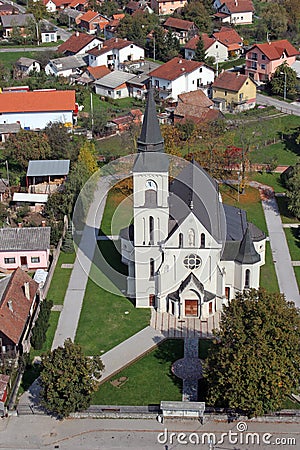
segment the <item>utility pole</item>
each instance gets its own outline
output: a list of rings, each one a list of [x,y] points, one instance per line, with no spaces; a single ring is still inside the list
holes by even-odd
[[[92,91],[90,94],[90,99],[91,115],[91,130],[93,134],[94,122],[93,107],[93,102]]]
[[[155,35],[153,32],[153,41],[154,45],[153,52],[153,58],[155,62],[156,56],[156,49],[155,45],[156,47],[155,39]]]

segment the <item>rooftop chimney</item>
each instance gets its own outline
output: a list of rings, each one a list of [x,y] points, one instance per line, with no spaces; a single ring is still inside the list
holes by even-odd
[[[41,221],[41,226],[44,227],[46,226],[46,221],[44,220]]]
[[[22,222],[19,222],[18,224],[18,228],[22,228]]]
[[[9,300],[7,303],[7,305],[10,311],[13,312],[12,300]]]
[[[25,282],[24,285],[24,289],[25,297],[28,299],[26,300],[30,300],[30,293],[29,286],[29,282]]]
[[[77,32],[75,34],[77,38],[79,35],[79,31],[75,31]]]
[[[182,59],[179,59],[178,63],[181,64],[182,64]]]

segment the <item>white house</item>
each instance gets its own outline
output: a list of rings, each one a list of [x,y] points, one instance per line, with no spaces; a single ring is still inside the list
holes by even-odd
[[[31,58],[21,57],[16,61],[15,66],[15,76],[20,77],[27,76],[32,72],[40,72],[41,68],[41,67],[40,63],[36,60]]]
[[[59,53],[63,53],[65,56],[76,55],[83,55],[87,53],[91,49],[95,47],[101,48],[103,44],[103,39],[83,33],[76,31],[71,37],[60,45],[57,49]]]
[[[228,50],[226,46],[213,36],[209,37],[207,33],[202,33],[202,39],[204,47],[206,57],[211,57],[215,59],[215,61],[222,62],[228,60]],[[197,45],[199,41],[199,35],[196,35],[187,42],[184,47],[185,51],[185,59],[189,60],[194,58]]]
[[[63,90],[59,91],[53,90],[48,91],[12,92],[4,92],[0,93],[0,124],[8,124],[19,123],[23,129],[44,129],[49,122],[60,122],[64,124],[73,124],[73,113],[76,109],[75,102],[75,90]]]
[[[243,24],[251,24],[253,20],[254,7],[252,1],[253,0],[214,0],[213,6],[218,11],[214,16],[223,23],[229,23],[234,25]]]
[[[46,30],[41,30],[41,42],[44,43],[53,42],[57,42],[57,31],[53,29],[44,29]]]
[[[87,65],[82,55],[75,55],[73,56],[68,56],[51,60],[48,63],[45,67],[45,71],[47,75],[52,75],[59,76],[68,77],[81,74],[83,70]]]
[[[51,13],[51,12],[55,12],[56,10],[56,5],[53,0],[43,0],[43,2],[46,7],[47,11]]]
[[[210,87],[214,79],[214,70],[203,63],[176,57],[162,65],[156,69],[150,72],[152,86],[157,90],[161,99],[172,99],[176,101],[179,94],[192,91],[199,89],[203,90],[206,95],[210,96]]]
[[[106,96],[114,99],[123,98],[129,97],[129,90],[127,84],[127,82],[135,77],[135,75],[130,73],[125,72],[116,70],[95,81],[94,85],[96,94],[102,96]]]
[[[157,118],[152,92],[148,98],[141,134],[137,142],[138,151],[133,168],[133,224],[120,232],[122,260],[128,265],[127,295],[135,298],[136,306],[142,308],[152,307],[161,312],[167,312],[179,318],[191,317],[205,319],[212,316],[239,293],[246,289],[259,287],[260,268],[265,262],[265,234],[255,226],[248,222],[245,211],[227,205],[223,205],[217,182],[213,179],[196,163],[187,161],[180,173],[170,181],[169,176],[169,157],[164,152],[164,144]]]
[[[144,49],[138,46],[132,42],[124,39],[117,38],[113,38],[103,42],[102,48],[96,47],[92,49],[87,52],[89,56],[89,66],[97,66],[106,65],[110,69],[120,69],[120,65],[126,62],[135,62],[139,64],[144,61],[144,55],[145,57]]]

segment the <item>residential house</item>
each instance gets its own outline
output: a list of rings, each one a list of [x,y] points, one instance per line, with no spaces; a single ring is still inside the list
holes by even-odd
[[[215,61],[222,62],[228,60],[228,51],[227,46],[219,41],[214,36],[210,37],[207,33],[202,33],[202,39],[204,47],[206,57],[210,57],[215,59]],[[185,44],[185,59],[194,59],[195,53],[199,41],[199,37],[200,36],[196,35]]]
[[[222,44],[227,47],[228,57],[234,57],[239,55],[243,53],[243,38],[233,29],[229,27],[222,27],[219,31],[214,33],[213,36],[215,38]]]
[[[14,68],[14,77],[17,78],[23,78],[28,76],[33,72],[40,72],[41,68],[41,67],[40,63],[36,60],[31,58],[24,57],[20,57],[16,62]]]
[[[50,247],[50,227],[23,227],[13,228],[0,228],[0,269],[5,271],[10,270],[14,270],[19,267],[31,271],[40,268],[47,268],[49,263]]]
[[[39,295],[39,285],[25,272],[18,267],[11,275],[5,278],[0,281],[0,339],[1,343],[0,348],[1,353],[7,353],[13,357],[29,352],[30,348],[30,342],[31,330],[35,321],[40,300]]]
[[[75,55],[71,56],[67,56],[62,58],[53,59],[49,61],[45,68],[45,73],[48,75],[52,75],[66,77],[73,77],[81,75],[84,69],[87,65],[86,61],[82,55]]]
[[[247,24],[251,24],[253,20],[254,7],[252,0],[214,0],[213,6],[217,11],[215,18],[223,23],[229,23],[234,25]]]
[[[160,15],[169,15],[173,14],[175,10],[179,8],[183,8],[188,2],[187,0],[151,0],[150,5],[152,10],[155,12]]]
[[[81,16],[83,15],[83,12],[79,11],[75,9],[69,8],[65,8],[61,15],[65,16],[68,20],[69,26],[70,29],[72,26],[76,26],[79,25]]]
[[[87,0],[74,0],[69,4],[69,8],[71,8],[78,11],[86,11],[84,10],[88,9],[88,5],[89,1]]]
[[[21,207],[28,206],[31,212],[42,212],[48,200],[48,194],[41,194],[29,193],[15,192],[13,195],[13,204],[17,210]]]
[[[70,160],[30,160],[28,166],[26,177],[26,184],[29,193],[51,194],[51,193],[61,189],[69,173],[70,165]]]
[[[57,11],[63,10],[69,6],[72,0],[52,0],[55,5],[56,9],[54,10]]]
[[[35,22],[34,16],[30,13],[27,14],[22,14],[6,15],[0,16],[0,20],[2,27],[2,34],[3,38],[9,39],[10,36],[14,28],[18,28],[20,32],[23,37],[26,37],[26,29],[31,22]]]
[[[4,92],[0,93],[0,124],[12,124],[19,123],[23,129],[43,129],[51,122],[60,122],[64,124],[72,124],[73,120],[74,112],[76,108],[75,101],[75,90],[65,90],[59,91],[51,90],[49,91]]]
[[[110,70],[104,65],[101,66],[92,67],[88,66],[82,75],[82,76],[77,79],[77,83],[79,84],[88,85],[100,79],[104,76],[110,73]]]
[[[5,404],[7,399],[10,377],[9,375],[5,375],[1,373],[0,374],[0,417],[2,417],[6,414],[7,410]]]
[[[170,17],[163,23],[163,28],[172,33],[179,41],[180,45],[184,45],[193,37],[198,33],[198,29],[195,24],[191,21]]]
[[[208,96],[210,93],[210,88],[211,84],[214,80],[214,70],[202,62],[187,60],[177,57],[176,57],[150,72],[151,80],[152,85],[158,93],[160,99],[172,99],[176,101],[179,94],[186,92],[195,91],[199,89],[203,90]]]
[[[80,17],[79,27],[83,30],[87,32],[89,34],[96,34],[97,32],[101,32],[104,28],[109,22],[109,20],[105,17],[99,13],[94,11],[89,10]]]
[[[107,125],[111,128],[117,130],[115,131],[121,133],[129,129],[133,124],[137,126],[140,126],[142,122],[143,114],[139,109],[134,109],[136,110],[132,110],[127,114],[123,116],[119,116],[110,120]]]
[[[150,80],[150,75],[145,73],[143,74],[139,74],[127,81],[128,90],[129,94],[130,97],[134,97],[140,99],[144,99],[147,92]]]
[[[109,19],[109,23],[105,25],[104,30],[104,36],[106,40],[108,40],[115,37],[117,32],[118,27],[121,21],[124,17],[126,15],[122,14],[123,17],[119,18],[114,18],[110,20]]]
[[[89,59],[89,66],[95,66],[106,65],[110,69],[119,70],[122,63],[128,62],[132,64],[140,65],[144,63],[144,49],[138,46],[132,42],[124,39],[117,38],[113,38],[107,41],[104,41],[102,48],[94,48],[88,51]]]
[[[255,80],[257,82],[265,82],[271,79],[272,74],[274,73],[277,67],[284,63],[290,66],[296,62],[296,58],[299,54],[299,52],[289,41],[284,39],[285,40],[271,41],[260,44],[255,44],[246,52],[246,62],[245,73]]]
[[[114,71],[106,75],[99,80],[97,80],[94,84],[96,94],[103,96],[109,97],[114,99],[125,98],[129,96],[129,90],[127,84],[129,80],[136,76],[133,74],[117,70]]]
[[[40,31],[41,41],[43,43],[53,42],[57,42],[57,29],[49,24],[44,26],[43,23],[42,23]]]
[[[91,49],[95,47],[102,47],[103,43],[103,39],[83,33],[76,31],[71,37],[58,47],[57,51],[64,54],[65,56],[78,55],[78,54],[82,55],[86,53]]]
[[[218,120],[222,115],[219,110],[213,108],[214,102],[205,95],[203,91],[199,90],[178,95],[177,105],[173,113],[173,124],[182,123],[187,121],[191,121],[197,124],[200,124],[204,122],[210,122]]]
[[[56,4],[54,0],[43,0],[43,4],[45,5],[48,12],[52,13],[56,11]]]
[[[6,15],[10,15],[17,14],[19,13],[19,9],[13,4],[5,3],[1,4],[0,5],[0,16]]]
[[[215,80],[212,86],[213,100],[216,106],[222,111],[228,110],[232,112],[237,112],[247,110],[255,107],[256,101],[256,84],[246,75],[241,74],[238,72],[223,71]]]

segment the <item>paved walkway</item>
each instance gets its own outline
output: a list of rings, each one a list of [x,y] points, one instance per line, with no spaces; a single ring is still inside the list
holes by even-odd
[[[94,199],[90,207],[82,234],[79,246],[76,253],[76,257],[72,272],[64,300],[63,308],[59,318],[58,324],[52,345],[52,350],[59,346],[63,346],[64,342],[67,338],[75,339],[77,327],[81,311],[83,300],[97,241],[98,230],[100,225],[105,205],[106,196],[110,186],[110,182],[108,178],[101,178],[101,183],[98,183],[97,189],[94,196]],[[99,205],[99,198],[103,198],[103,200]]]
[[[183,386],[182,401],[198,401],[198,379],[202,377],[202,373],[200,360],[198,358],[198,352],[199,338],[185,338],[184,345],[184,360],[186,360],[188,364],[191,362],[193,372],[190,376],[183,380]]]
[[[270,240],[271,249],[280,291],[285,295],[286,299],[294,302],[297,307],[300,307],[300,298],[298,286],[293,268],[288,246],[276,200],[272,189],[268,186],[260,185],[261,198]]]

